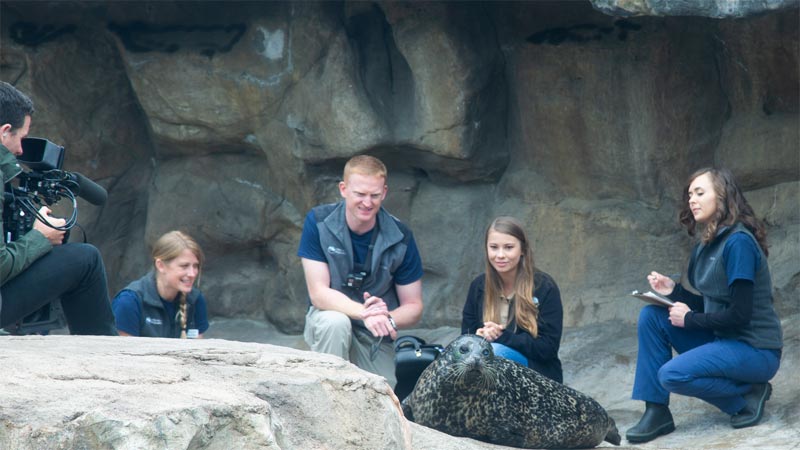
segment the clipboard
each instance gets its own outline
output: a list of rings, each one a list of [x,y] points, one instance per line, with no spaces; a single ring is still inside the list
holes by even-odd
[[[666,307],[670,307],[674,305],[673,301],[663,296],[658,294],[651,291],[646,292],[642,293],[635,289],[630,295],[648,303],[660,306]]]

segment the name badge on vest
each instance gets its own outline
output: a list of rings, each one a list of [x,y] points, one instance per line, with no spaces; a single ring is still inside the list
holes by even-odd
[[[187,339],[194,339],[198,338],[199,334],[199,330],[197,329],[188,329],[186,335]]]

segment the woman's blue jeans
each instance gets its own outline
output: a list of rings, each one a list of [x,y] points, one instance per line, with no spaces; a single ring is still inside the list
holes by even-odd
[[[516,350],[510,347],[501,344],[495,343],[491,343],[495,356],[496,356],[511,360],[521,364],[528,368],[528,360],[523,354]]]
[[[738,340],[717,338],[712,331],[680,328],[670,325],[668,309],[650,304],[641,310],[638,325],[638,355],[632,399],[668,405],[670,392],[699,398],[715,406],[727,414],[736,414],[746,405],[743,395],[749,392],[753,383],[765,383],[774,376],[780,366],[780,354],[779,350],[759,349]],[[679,355],[672,357],[673,347]]]

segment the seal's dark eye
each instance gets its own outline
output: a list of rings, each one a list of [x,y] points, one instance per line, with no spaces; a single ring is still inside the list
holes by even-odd
[[[470,347],[468,345],[464,344],[459,349],[461,353],[467,353],[470,351]]]
[[[488,349],[483,349],[482,351],[482,355],[485,356],[489,356],[490,353]]]

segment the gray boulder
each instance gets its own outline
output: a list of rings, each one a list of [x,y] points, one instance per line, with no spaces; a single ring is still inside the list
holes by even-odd
[[[660,0],[635,1],[625,0],[590,0],[595,8],[607,14],[617,16],[637,16],[641,15],[654,16],[698,16],[716,18],[742,18],[757,15],[776,10],[797,8],[800,4],[797,0]]]

